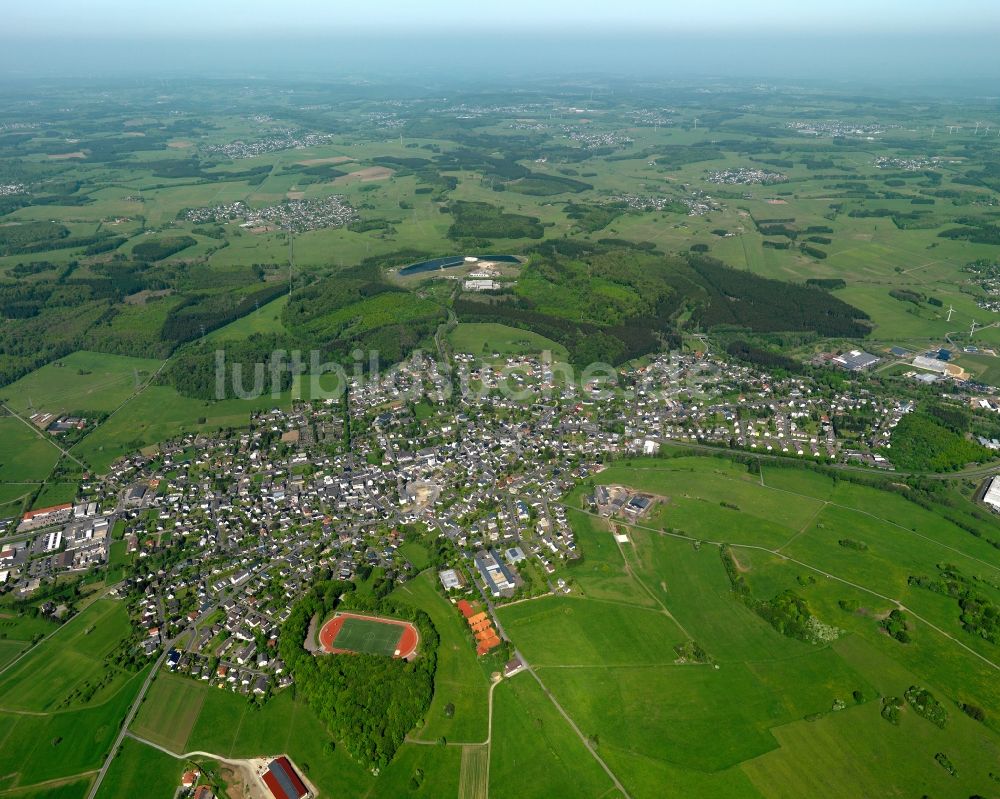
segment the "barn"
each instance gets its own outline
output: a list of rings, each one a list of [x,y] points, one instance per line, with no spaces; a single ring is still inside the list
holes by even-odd
[[[275,799],[303,799],[310,795],[308,790],[286,757],[282,756],[272,760],[262,775],[262,779]]]

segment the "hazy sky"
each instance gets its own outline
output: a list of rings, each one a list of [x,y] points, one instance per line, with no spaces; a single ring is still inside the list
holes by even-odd
[[[559,29],[605,30],[610,27],[673,32],[738,29],[745,27],[808,31],[812,33],[861,32],[931,33],[938,31],[1000,29],[1000,2],[993,0],[501,0],[495,3],[478,0],[363,0],[354,3],[341,0],[83,0],[29,0],[7,4],[3,16],[6,37],[156,35],[281,32],[312,34],[357,28],[462,29],[516,28],[525,32]]]

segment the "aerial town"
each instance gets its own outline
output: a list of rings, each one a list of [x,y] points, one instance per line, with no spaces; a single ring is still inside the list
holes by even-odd
[[[673,353],[620,373],[617,387],[597,380],[578,388],[556,380],[559,367],[548,360],[521,356],[481,364],[471,354],[455,353],[459,371],[470,390],[455,398],[436,361],[423,356],[373,379],[353,380],[345,402],[331,399],[257,414],[250,430],[219,437],[189,435],[162,445],[156,455],[134,455],[117,462],[106,479],[82,486],[89,501],[27,512],[0,554],[0,573],[11,590],[26,596],[58,572],[83,572],[106,563],[116,541],[156,566],[126,579],[118,591],[132,603],[137,645],[147,657],[169,648],[167,668],[251,696],[263,697],[293,681],[275,654],[279,627],[318,571],[347,581],[380,566],[388,580],[405,581],[416,569],[396,552],[408,535],[445,536],[453,555],[441,567],[441,584],[450,595],[500,603],[534,595],[572,590],[555,567],[579,556],[561,498],[580,479],[598,479],[604,460],[629,454],[651,456],[672,442],[726,447],[891,470],[885,452],[893,429],[914,403],[887,400],[857,386],[843,392],[822,391],[807,379],[779,378],[708,355]],[[831,359],[845,369],[866,369],[880,359],[859,352]],[[862,430],[840,431],[840,420],[861,409],[873,422]],[[649,500],[625,496],[619,503],[627,512],[643,513]],[[610,514],[614,500],[601,488],[594,497],[595,508]],[[432,413],[417,421],[415,404],[424,403]]]

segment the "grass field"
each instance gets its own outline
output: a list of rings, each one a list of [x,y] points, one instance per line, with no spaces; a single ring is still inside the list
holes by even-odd
[[[77,483],[55,482],[47,482],[32,504],[32,509],[44,508],[62,504],[73,503],[77,495],[79,487]]]
[[[84,799],[89,791],[92,780],[89,776],[81,779],[72,777],[48,782],[44,787],[21,789],[15,789],[8,791],[0,791],[0,796],[21,799]]]
[[[574,796],[584,799],[612,798],[620,795],[613,787],[610,780],[529,674],[521,674],[497,686],[494,693],[494,711],[493,734],[489,767],[489,795],[495,799],[542,799],[562,795],[571,785]]]
[[[59,451],[54,444],[18,419],[7,415],[0,415],[0,439],[5,444],[0,452],[0,482],[19,483],[25,481],[42,481],[49,475],[60,457]]]
[[[21,379],[0,389],[0,394],[15,411],[23,415],[36,411],[55,413],[111,411],[124,401],[160,367],[162,361],[82,351],[78,351],[40,368]]]
[[[461,614],[436,591],[437,576],[431,571],[427,571],[398,587],[393,595],[394,599],[418,606],[430,616],[440,637],[434,695],[423,727],[411,733],[418,740],[433,741],[443,737],[452,742],[483,742],[488,735],[488,677],[478,662],[468,629]],[[450,717],[446,712],[447,705],[452,705],[454,709]]]
[[[23,788],[51,780],[68,778],[98,769],[109,750],[121,723],[145,676],[145,671],[136,674],[105,702],[80,709],[46,714],[29,714],[0,711],[0,775],[8,775],[0,779],[0,789]]]
[[[551,353],[554,361],[568,361],[568,354],[564,346],[541,335],[533,332],[495,323],[459,323],[449,334],[449,341],[456,352],[468,353],[481,358],[491,358],[494,353],[501,356],[538,354],[547,350]]]
[[[488,780],[489,764],[489,749],[487,745],[470,745],[462,747],[459,788],[458,795],[459,799],[487,799],[489,792]]]
[[[579,597],[545,598],[500,609],[505,628],[547,686],[636,799],[660,796],[665,783],[684,796],[768,797],[926,794],[962,797],[989,793],[989,763],[995,763],[1000,740],[994,730],[963,716],[954,703],[971,701],[986,708],[988,720],[998,712],[995,671],[940,633],[917,621],[911,631],[913,643],[904,646],[881,633],[874,615],[893,606],[842,582],[820,578],[811,566],[896,598],[965,644],[990,656],[992,648],[961,630],[954,601],[907,586],[907,574],[928,572],[944,559],[979,575],[1000,568],[981,542],[936,514],[891,494],[796,469],[764,469],[764,480],[744,467],[717,458],[682,458],[615,465],[600,475],[600,482],[632,485],[668,498],[640,527],[625,527],[630,543],[615,545],[605,521],[570,512],[584,562],[565,571]],[[789,588],[802,596],[821,619],[845,631],[835,643],[817,646],[784,636],[734,598],[717,546],[659,534],[664,525],[707,538],[745,544],[734,549],[754,595],[765,599]],[[951,716],[944,732],[909,712],[897,728],[880,717],[880,695],[899,695],[913,684],[929,687]],[[712,657],[709,665],[676,665],[673,644],[686,637],[697,641]],[[844,613],[837,602],[859,597],[866,614]],[[951,778],[933,758],[944,751],[959,771]],[[865,553],[837,544],[845,536],[867,542]],[[805,564],[794,563],[759,547],[778,548]],[[490,784],[501,757],[494,749]],[[503,720],[503,703],[498,703],[496,724]],[[740,510],[721,507],[722,497]],[[573,506],[585,488],[569,497]]]
[[[337,648],[364,653],[377,654],[391,657],[395,652],[402,633],[402,628],[394,624],[387,624],[378,621],[349,617],[344,622],[332,644]]]
[[[39,712],[55,711],[76,690],[105,676],[104,657],[113,650],[130,630],[128,615],[120,602],[112,600],[98,600],[72,619],[53,636],[37,646],[24,658],[0,676],[0,709]],[[122,673],[98,690],[90,701],[95,704],[107,700],[121,689],[130,676]]]
[[[198,681],[167,673],[160,673],[151,686],[131,727],[136,734],[178,753],[187,752],[187,741],[198,718],[209,690],[208,686]]]
[[[170,387],[154,385],[147,388],[72,449],[73,454],[90,464],[97,472],[103,472],[118,457],[139,448],[193,431],[205,431],[228,427],[239,427],[249,425],[250,411],[278,407],[288,407],[288,396],[277,399],[266,396],[254,401],[232,400],[209,402],[183,397]]]
[[[182,775],[187,764],[140,742],[126,737],[105,777],[97,794],[98,799],[129,799],[140,795],[152,799],[172,799],[180,785]]]

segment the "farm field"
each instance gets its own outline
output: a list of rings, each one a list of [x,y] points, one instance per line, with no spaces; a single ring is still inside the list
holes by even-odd
[[[45,508],[74,502],[78,492],[78,483],[54,482],[47,482],[32,504],[32,509]]]
[[[449,334],[449,341],[456,352],[468,353],[481,358],[491,358],[494,353],[502,356],[513,355],[538,355],[545,351],[550,351],[553,361],[560,362],[568,361],[568,353],[565,347],[552,340],[533,332],[495,323],[460,323]]]
[[[489,767],[489,795],[498,799],[512,799],[519,797],[543,799],[558,795],[571,784],[577,798],[588,799],[619,796],[610,779],[593,759],[529,674],[521,674],[503,682],[495,688],[493,728]]]
[[[187,752],[187,741],[204,704],[209,688],[201,682],[167,673],[159,673],[151,686],[137,715],[130,728],[136,735],[160,745],[176,753]]]
[[[140,742],[126,737],[97,794],[98,799],[129,799],[140,794],[151,799],[172,799],[181,783],[181,775],[188,766],[185,761],[176,759]]]
[[[88,685],[96,683],[108,673],[104,660],[105,656],[115,649],[131,629],[125,607],[119,601],[104,599],[93,603],[71,620],[53,636],[32,649],[26,657],[0,675],[0,709],[46,713],[60,709],[65,702],[71,707],[75,704],[74,693]],[[119,693],[134,676],[120,672],[102,685],[89,703],[98,704]]]
[[[15,412],[25,416],[35,411],[62,413],[110,412],[123,402],[160,367],[162,361],[83,351],[78,351],[44,366],[12,384],[0,388],[0,395]]]
[[[995,659],[995,648],[961,629],[958,604],[907,585],[906,574],[930,572],[944,557],[980,574],[1000,569],[977,540],[935,513],[895,495],[795,468],[764,468],[764,477],[724,458],[677,458],[616,464],[599,476],[600,483],[629,485],[666,498],[649,519],[617,525],[629,543],[609,545],[608,522],[573,510],[569,515],[584,556],[582,564],[564,571],[578,597],[536,599],[499,610],[506,630],[544,682],[634,797],[654,797],[667,779],[687,796],[842,796],[860,792],[903,795],[915,789],[957,798],[988,791],[990,765],[1000,748],[996,729],[965,717],[955,703],[973,701],[987,709],[988,720],[1000,711],[994,670],[971,650]],[[733,553],[754,597],[768,598],[789,590],[799,594],[820,619],[842,630],[833,643],[811,644],[781,634],[734,596],[717,546],[697,539],[702,537],[734,543]],[[896,727],[880,716],[881,696],[901,696],[912,684],[927,687],[949,710],[944,731],[911,712]],[[911,644],[901,644],[884,634],[877,621],[894,606],[875,594],[901,598],[917,617],[911,626]],[[708,663],[679,663],[672,645],[688,637],[707,652]],[[740,508],[720,517],[698,514],[676,499],[718,508],[721,496]],[[827,542],[828,531],[868,543],[864,552]],[[672,616],[673,639],[638,621],[654,618],[667,622]],[[943,750],[959,775],[952,778],[934,759]],[[770,518],[773,541],[761,536],[760,520]],[[861,612],[845,612],[838,602],[856,600]],[[859,754],[872,748],[883,753],[877,762]],[[571,494],[568,505],[578,507],[583,488]],[[857,772],[847,765],[861,758],[866,764]],[[849,582],[821,578],[824,570]],[[664,527],[693,537],[663,534]],[[912,518],[920,535],[906,527]]]
[[[132,676],[118,691],[103,702],[75,709],[49,713],[29,714],[7,711],[8,695],[0,697],[4,704],[0,712],[0,775],[0,790],[19,788],[18,794],[36,784],[90,774],[100,767],[118,731],[120,725],[145,675],[141,672]]]
[[[0,415],[0,438],[4,443],[4,447],[0,454],[0,483],[22,483],[28,481],[40,482],[48,476],[61,456],[59,450],[39,432],[27,426],[20,420],[8,415]]]
[[[287,395],[275,400],[268,395],[256,401],[230,400],[215,403],[183,397],[170,387],[151,385],[72,449],[73,454],[86,462],[98,471],[104,471],[114,460],[127,452],[195,430],[212,430],[224,427],[239,427],[248,425],[251,411],[289,405]]]

